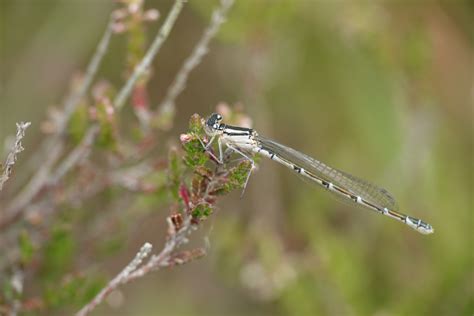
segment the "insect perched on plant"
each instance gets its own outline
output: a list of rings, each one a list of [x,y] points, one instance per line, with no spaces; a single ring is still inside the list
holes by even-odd
[[[423,234],[432,234],[434,230],[431,225],[419,219],[397,212],[396,202],[392,195],[384,189],[347,173],[333,168],[315,159],[293,149],[260,136],[254,129],[228,125],[221,123],[223,118],[220,114],[214,113],[205,121],[204,131],[211,138],[205,146],[206,151],[216,139],[218,146],[218,157],[210,153],[220,164],[224,162],[223,144],[230,150],[239,154],[246,159],[251,162],[252,166],[247,177],[245,186],[255,165],[252,155],[259,154],[280,163],[302,176],[332,192],[356,204],[402,222],[419,232]]]

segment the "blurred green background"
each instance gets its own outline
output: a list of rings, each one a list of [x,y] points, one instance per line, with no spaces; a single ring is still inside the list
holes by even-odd
[[[425,236],[387,218],[341,203],[273,162],[262,160],[243,197],[236,193],[220,202],[220,210],[201,230],[198,243],[208,238],[211,246],[209,255],[188,265],[156,273],[123,288],[97,310],[96,315],[468,315],[474,314],[473,177],[474,6],[468,1],[372,1],[354,0],[336,1],[246,0],[237,2],[203,62],[190,78],[187,90],[178,98],[176,124],[166,137],[173,143],[186,128],[188,119],[194,112],[206,116],[222,101],[232,104],[242,104],[259,133],[304,152],[333,166],[381,185],[394,194],[403,212],[425,220],[434,226],[436,234]],[[23,159],[34,154],[35,147],[45,136],[39,132],[49,106],[60,105],[73,75],[84,69],[107,22],[107,16],[114,7],[113,1],[45,0],[0,0],[0,7],[0,93],[0,140],[15,132],[15,121],[28,120],[33,123],[27,134]],[[152,104],[158,105],[175,74],[206,26],[217,0],[190,0],[154,64],[154,74],[149,86]],[[162,242],[167,209],[164,205],[147,221],[135,222],[121,252],[95,263],[108,279],[119,271],[144,241],[151,241],[158,250]],[[125,41],[119,34],[115,38],[99,75],[118,86],[123,82]],[[160,10],[162,19],[149,27],[152,37],[173,2],[149,0],[145,7]],[[122,121],[135,120],[130,111],[125,111]]]

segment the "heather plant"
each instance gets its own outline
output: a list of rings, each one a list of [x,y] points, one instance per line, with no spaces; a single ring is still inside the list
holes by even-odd
[[[248,162],[220,164],[210,159],[200,140],[206,140],[202,125],[202,118],[196,114],[190,119],[189,132],[180,137],[181,148],[163,145],[163,133],[173,125],[176,98],[184,89],[189,73],[196,67],[207,52],[209,43],[216,33],[233,1],[223,0],[213,14],[210,25],[177,75],[161,105],[154,107],[147,93],[149,81],[153,74],[150,65],[169,35],[185,4],[184,0],[176,0],[162,24],[150,47],[146,49],[148,26],[161,16],[156,9],[144,9],[144,1],[125,0],[111,14],[106,29],[84,74],[72,81],[70,95],[66,100],[63,108],[55,110],[42,129],[47,133],[34,159],[41,157],[42,163],[34,170],[26,184],[17,192],[4,197],[0,217],[2,256],[0,260],[1,290],[0,313],[11,315],[79,309],[78,315],[87,315],[116,288],[153,271],[187,263],[206,254],[206,247],[182,250],[194,231],[214,212],[219,197],[242,187],[245,176],[250,170]],[[168,225],[163,249],[157,252],[148,241],[139,249],[134,259],[111,281],[93,266],[94,258],[114,255],[126,242],[130,222],[135,222],[150,214],[167,204],[170,212],[165,221]],[[121,88],[115,87],[105,79],[96,78],[99,69],[108,52],[112,36],[125,36],[127,40],[125,74],[127,80]],[[9,184],[8,180],[13,176],[23,150],[22,139],[27,136],[28,123],[17,123],[16,139],[1,169],[0,190]],[[119,112],[129,106],[135,115],[135,123],[124,122]],[[117,202],[107,208],[97,207],[103,197],[114,198]]]

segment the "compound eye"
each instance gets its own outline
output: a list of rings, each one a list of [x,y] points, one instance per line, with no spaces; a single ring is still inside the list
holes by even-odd
[[[222,116],[219,114],[217,114],[216,117],[217,120],[222,120]]]

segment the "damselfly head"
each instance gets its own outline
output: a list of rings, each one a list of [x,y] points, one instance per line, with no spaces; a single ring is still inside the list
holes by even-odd
[[[210,115],[206,121],[205,128],[206,133],[209,135],[213,135],[217,132],[219,131],[222,119],[223,119],[221,115],[217,113],[214,113]]]

